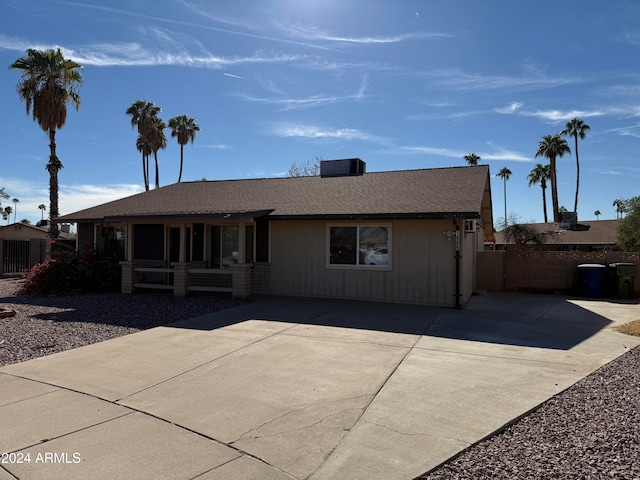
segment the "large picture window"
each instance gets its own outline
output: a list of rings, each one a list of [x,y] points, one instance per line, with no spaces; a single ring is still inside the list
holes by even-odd
[[[390,268],[390,251],[391,227],[387,225],[367,225],[357,226],[329,225],[328,230],[328,266],[353,266]]]

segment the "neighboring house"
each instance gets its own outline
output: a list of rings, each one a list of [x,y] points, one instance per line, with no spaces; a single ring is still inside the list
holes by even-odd
[[[77,223],[78,248],[93,242],[98,250],[123,258],[123,292],[129,293],[138,288],[167,288],[179,296],[194,291],[227,291],[240,298],[254,293],[360,299],[454,306],[464,305],[471,296],[475,283],[476,252],[488,241],[493,241],[492,208],[488,166],[462,167],[365,173],[365,163],[358,159],[321,162],[321,176],[177,183],[64,216],[57,221]]]
[[[540,233],[544,233],[545,243],[536,248],[540,249],[558,251],[603,251],[616,249],[618,220],[591,220],[587,221],[560,223],[537,223],[527,224]],[[495,244],[487,244],[489,249],[503,250],[510,244],[505,238],[504,231],[495,232]]]
[[[0,227],[0,239],[7,240],[21,240],[42,239],[44,240],[49,238],[49,229],[47,228],[34,225],[22,223],[14,223],[9,225]],[[61,230],[59,238],[67,240],[74,237],[69,232],[69,225],[65,225]]]
[[[14,224],[0,227],[0,273],[17,273],[29,268],[38,263],[43,261],[46,255],[46,250],[49,233],[48,228],[44,228],[28,224],[20,223],[12,223]],[[64,225],[59,238],[62,240],[71,240],[72,236],[69,232],[69,225]]]

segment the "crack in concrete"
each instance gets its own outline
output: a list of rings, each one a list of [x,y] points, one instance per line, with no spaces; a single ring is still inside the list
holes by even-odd
[[[465,446],[466,448],[472,445],[469,442],[458,438],[453,437],[449,437],[441,435],[437,435],[425,433],[415,433],[405,432],[392,428],[387,425],[379,423],[364,420],[361,422],[367,424],[376,426],[397,434],[405,436],[414,437],[420,437],[440,439],[444,439],[456,442],[461,444]]]
[[[324,422],[328,419],[338,416],[348,411],[359,411],[363,412],[355,419],[354,425],[362,415],[367,407],[375,396],[371,394],[364,394],[342,399],[329,400],[316,403],[292,410],[271,419],[249,430],[241,435],[236,439],[228,443],[230,446],[247,438],[260,438],[277,435],[298,430],[310,429]],[[254,433],[287,417],[292,416],[324,404],[328,405],[355,400],[370,397],[369,401],[364,405],[360,407],[352,407],[344,408],[324,416],[315,422],[293,428],[281,429],[276,432],[262,435],[251,435],[253,431]]]

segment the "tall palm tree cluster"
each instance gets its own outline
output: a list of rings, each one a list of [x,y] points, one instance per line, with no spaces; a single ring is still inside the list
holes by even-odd
[[[580,168],[578,150],[578,138],[583,139],[586,137],[586,132],[590,130],[590,126],[584,123],[584,121],[578,118],[574,118],[566,123],[564,130],[554,135],[545,135],[539,143],[535,158],[544,157],[549,159],[549,165],[544,167],[539,163],[528,176],[530,186],[536,183],[540,183],[543,191],[543,207],[545,214],[545,222],[547,221],[546,212],[546,198],[545,194],[546,180],[550,180],[551,184],[553,219],[555,223],[561,221],[561,213],[558,201],[557,172],[556,158],[562,156],[567,153],[571,154],[571,150],[566,140],[561,137],[566,136],[574,137],[575,143],[576,171],[576,186],[573,212],[578,212],[579,185],[580,183]],[[548,171],[542,171],[548,167]]]
[[[62,51],[58,48],[45,50],[27,49],[25,55],[14,62],[9,68],[20,71],[21,75],[17,87],[18,96],[25,102],[27,116],[32,115],[33,119],[49,137],[49,160],[45,166],[50,178],[49,185],[49,214],[52,219],[59,217],[58,199],[59,195],[58,173],[64,166],[57,155],[56,142],[56,133],[66,124],[68,104],[79,110],[81,99],[78,91],[82,82],[81,65],[64,57]],[[157,156],[158,150],[166,148],[165,124],[158,116],[161,109],[150,102],[137,101],[127,110],[133,126],[137,126],[139,135],[136,146],[142,154],[145,189],[149,191],[149,156],[153,153],[155,162],[155,186],[159,188],[159,172]],[[194,119],[181,115],[170,120],[169,126],[172,130],[172,136],[177,137],[181,150],[179,182],[181,181],[183,160],[183,145],[195,139],[195,133],[199,128]],[[58,238],[59,228],[56,222],[51,222],[49,229],[51,238]],[[3,216],[16,211],[17,199],[14,199],[14,208],[8,207],[1,210]],[[45,205],[39,207],[44,215]]]
[[[167,140],[164,131],[168,125],[158,116],[162,109],[153,103],[145,100],[137,100],[124,112],[131,117],[131,127],[137,127],[138,135],[135,146],[142,156],[142,165],[145,190],[149,191],[150,176],[149,169],[149,158],[153,153],[155,166],[155,189],[160,187],[159,176],[158,151],[167,147]],[[176,137],[180,147],[180,170],[177,182],[181,182],[183,167],[183,147],[189,142],[194,142],[196,132],[200,130],[194,119],[182,114],[170,119],[168,126],[171,130],[172,137]]]
[[[558,198],[556,158],[572,151],[563,136],[574,137],[575,143],[576,171],[576,186],[573,212],[577,212],[580,180],[580,168],[578,152],[578,139],[584,139],[591,127],[578,118],[574,118],[566,123],[564,130],[554,135],[545,135],[539,143],[535,158],[542,157],[549,159],[549,164],[545,165],[538,163],[527,177],[529,186],[540,184],[542,191],[544,218],[545,223],[548,223],[546,194],[547,180],[551,185],[552,205],[554,222],[560,222],[564,207],[559,207]],[[495,175],[504,181],[505,227],[507,222],[506,191],[506,182],[513,173],[505,167]],[[475,166],[481,158],[473,152],[463,157],[469,166]],[[596,215],[601,214],[598,210]]]

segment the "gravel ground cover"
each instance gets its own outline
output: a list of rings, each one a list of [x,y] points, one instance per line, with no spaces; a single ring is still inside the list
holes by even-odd
[[[472,447],[450,462],[418,478],[431,480],[494,479],[567,479],[584,480],[609,479],[640,480],[640,347],[636,347],[546,402],[533,412],[502,432]]]
[[[15,317],[0,318],[0,366],[16,363],[136,332],[142,330],[199,316],[219,310],[236,306],[245,302],[224,297],[200,297],[176,298],[166,293],[158,293],[127,295],[112,293],[46,297],[18,295],[16,291],[22,279],[4,278],[0,280],[0,307],[15,309]]]

